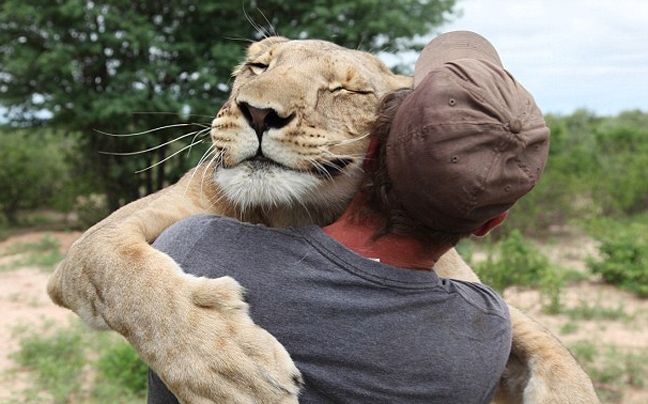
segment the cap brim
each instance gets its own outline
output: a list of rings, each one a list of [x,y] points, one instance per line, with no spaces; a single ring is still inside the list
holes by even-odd
[[[496,50],[488,40],[479,34],[469,31],[454,31],[439,35],[432,40],[422,51],[415,65],[414,80],[414,86],[417,86],[433,69],[453,60],[464,59],[472,59],[485,60],[503,67],[499,56]]]

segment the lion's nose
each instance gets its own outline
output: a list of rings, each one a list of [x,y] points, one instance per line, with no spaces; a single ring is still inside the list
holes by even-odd
[[[249,124],[255,131],[260,142],[263,135],[267,130],[272,128],[277,129],[281,128],[289,124],[296,115],[293,113],[286,117],[281,117],[274,109],[268,108],[257,108],[245,102],[240,102],[238,105]]]

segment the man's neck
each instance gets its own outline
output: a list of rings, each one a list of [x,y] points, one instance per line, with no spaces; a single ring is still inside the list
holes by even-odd
[[[323,227],[325,233],[349,249],[368,259],[377,259],[381,262],[396,267],[427,270],[431,270],[438,259],[448,248],[443,248],[425,245],[417,240],[412,238],[390,234],[382,236],[376,239],[374,236],[378,228],[376,216],[371,213],[358,218],[362,202],[356,197],[341,217],[330,225]]]

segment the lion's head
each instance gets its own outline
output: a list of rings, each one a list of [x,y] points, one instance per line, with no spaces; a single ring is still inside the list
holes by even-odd
[[[368,143],[367,135],[381,97],[387,93],[398,88],[411,86],[411,78],[394,74],[376,57],[364,52],[347,49],[329,42],[317,40],[290,40],[279,37],[271,37],[251,45],[244,63],[235,70],[231,96],[213,121],[211,134],[215,157],[214,181],[229,203],[236,206],[240,217],[253,221],[260,220],[273,225],[282,225],[284,213],[289,213],[291,222],[320,222],[330,220],[340,213],[353,194],[362,172],[361,167]]]

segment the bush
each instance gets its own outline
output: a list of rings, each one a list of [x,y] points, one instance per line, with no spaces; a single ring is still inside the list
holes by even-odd
[[[146,394],[147,386],[147,376],[148,368],[129,344],[121,340],[117,340],[112,344],[104,348],[105,350],[95,364],[102,379],[110,384],[124,388],[129,393],[135,395],[142,395]]]
[[[76,201],[74,208],[78,216],[79,225],[83,228],[89,228],[103,219],[110,214],[110,212],[106,196],[102,194],[93,194],[83,196],[83,195],[76,197]]]
[[[603,215],[631,215],[645,210],[648,205],[648,131],[645,126],[635,127],[629,125],[622,117],[610,121],[595,130],[593,134],[597,142],[597,151],[595,159],[599,167],[595,176],[598,185],[592,188],[593,196],[601,206]]]
[[[475,270],[483,282],[501,292],[508,287],[514,285],[528,286],[537,284],[549,267],[548,259],[538,250],[524,241],[521,232],[513,229],[509,236],[495,243],[488,243],[487,248],[487,257],[485,261],[479,262],[475,265]]]
[[[596,225],[595,236],[601,243],[599,249],[601,260],[589,259],[587,265],[594,274],[600,274],[607,283],[617,285],[622,289],[632,292],[642,297],[648,297],[648,238],[646,234],[648,230],[648,220],[643,220],[639,217],[631,221],[615,221],[603,219]]]
[[[544,301],[543,305],[547,311],[554,313],[559,312],[561,307],[560,299],[564,280],[550,264],[548,258],[532,245],[524,241],[522,234],[519,230],[513,230],[508,236],[495,243],[488,243],[486,259],[473,265],[474,270],[483,282],[501,293],[508,287],[515,285],[524,286],[539,286]]]
[[[17,224],[17,212],[22,209],[32,209],[50,203],[57,193],[64,188],[67,176],[67,168],[63,154],[59,147],[49,138],[42,136],[37,136],[21,131],[8,133],[0,133],[0,184],[0,211],[11,224]]]
[[[144,403],[147,384],[147,368],[134,351],[121,337],[113,333],[98,333],[87,328],[79,320],[75,320],[71,325],[67,326],[47,322],[44,326],[25,325],[16,330],[14,337],[20,338],[20,349],[10,355],[23,371],[27,371],[31,384],[13,394],[20,396],[7,401],[16,404],[43,402],[55,404],[82,403],[106,403],[125,404]]]
[[[42,392],[46,391],[51,397],[51,402],[56,404],[69,402],[69,398],[75,394],[81,389],[83,382],[83,367],[86,362],[84,355],[83,338],[82,330],[79,326],[67,329],[52,329],[51,322],[42,329],[35,330],[22,328],[17,332],[17,336],[21,337],[20,344],[20,350],[11,356],[17,363],[33,373],[32,381],[34,385],[24,396],[42,396]]]
[[[590,220],[602,215],[618,218],[643,212],[648,205],[648,129],[648,114],[638,111],[625,112],[616,117],[599,118],[586,111],[577,111],[572,116],[560,117],[549,115],[545,118],[551,130],[551,142],[550,155],[542,178],[532,192],[523,198],[512,208],[506,226],[497,229],[494,234],[498,237],[505,236],[512,229],[518,229],[527,236],[546,236],[554,228],[570,224],[573,219]]]

